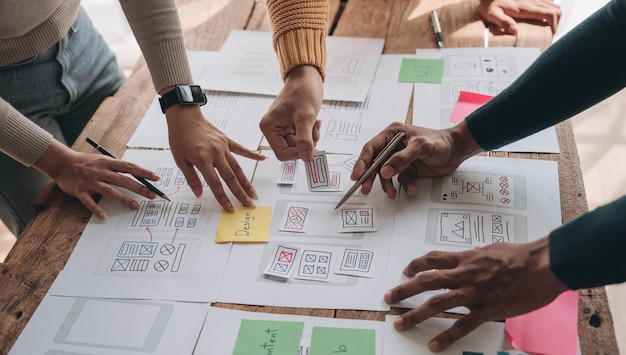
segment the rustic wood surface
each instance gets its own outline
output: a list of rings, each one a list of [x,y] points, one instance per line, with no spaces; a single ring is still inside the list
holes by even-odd
[[[90,212],[77,201],[63,194],[55,184],[50,184],[36,202],[40,212],[27,227],[6,259],[0,266],[0,355],[7,354],[52,283],[67,261],[90,217]],[[485,42],[485,26],[476,13],[477,0],[444,0],[438,1],[408,0],[330,0],[329,32],[333,35],[386,38],[384,53],[414,53],[415,48],[437,48],[429,19],[430,12],[436,8],[441,18],[445,47],[483,46]],[[105,100],[73,148],[78,151],[93,152],[92,147],[85,143],[85,137],[90,136],[108,148],[115,155],[122,156],[126,145],[155,94],[146,64],[140,59],[127,81],[116,95]],[[264,3],[253,0],[178,0],[188,48],[198,50],[218,50],[231,29],[270,30]],[[491,153],[487,155],[552,160],[558,161],[562,214],[564,223],[587,211],[587,205],[577,151],[570,122],[557,125],[561,154]],[[604,288],[580,290],[579,313],[579,336],[583,354],[618,354],[612,320]],[[383,320],[386,312],[248,306],[220,303],[216,306],[243,310],[345,318]],[[488,33],[489,46],[529,46],[545,49],[551,42],[551,31],[546,27],[520,23],[520,33],[516,36],[496,36]],[[403,309],[393,309],[389,314],[400,314]]]

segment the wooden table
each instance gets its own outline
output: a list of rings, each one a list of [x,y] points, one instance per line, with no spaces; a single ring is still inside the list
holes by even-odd
[[[0,355],[6,354],[18,337],[52,283],[67,261],[90,217],[90,212],[77,201],[63,194],[55,184],[50,184],[37,200],[39,214],[28,226],[0,268]],[[330,0],[330,34],[339,36],[386,37],[384,53],[414,53],[415,48],[436,48],[434,34],[429,22],[429,13],[436,8],[441,20],[446,47],[484,46],[484,25],[475,11],[479,0],[350,0],[346,1]],[[195,50],[218,50],[231,29],[240,29],[270,31],[270,27],[263,2],[252,0],[178,0],[188,47]],[[116,95],[103,103],[73,148],[78,151],[91,152],[91,147],[84,141],[87,135],[111,149],[112,154],[121,156],[128,141],[155,94],[146,65],[140,60],[129,78]],[[563,223],[587,211],[587,205],[577,152],[570,122],[557,125],[561,154],[488,153],[492,155],[557,161],[560,174],[560,191]],[[583,354],[618,354],[610,310],[604,288],[580,289],[579,314],[579,335]],[[521,23],[518,36],[489,36],[489,46],[521,46],[545,48],[553,41],[550,30],[546,27]],[[248,306],[227,304],[216,305],[230,308],[331,317],[383,320],[386,312],[376,312]],[[393,308],[392,313],[403,312]]]

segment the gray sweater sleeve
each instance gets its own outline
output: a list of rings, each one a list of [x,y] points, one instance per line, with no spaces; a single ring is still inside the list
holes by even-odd
[[[487,150],[494,149],[527,136],[569,118],[620,90],[626,85],[626,0],[613,0],[547,49],[514,83],[466,119],[470,131],[480,146]],[[623,258],[623,253],[626,248],[626,196],[586,214],[552,231],[549,236],[551,268],[556,276],[571,289],[593,287],[626,281],[626,263]]]

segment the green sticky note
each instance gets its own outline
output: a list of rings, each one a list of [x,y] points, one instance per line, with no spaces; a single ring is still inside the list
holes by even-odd
[[[252,320],[242,319],[234,350],[232,355],[265,355],[269,354],[276,355],[293,355],[298,353],[299,346],[303,331],[304,326],[303,322],[274,321],[262,320]]]
[[[358,329],[342,328],[320,327],[314,327],[312,333],[310,355],[376,355],[375,336],[375,329]]]
[[[443,59],[425,59],[403,58],[398,81],[403,82],[439,83],[441,83],[443,75],[443,69],[444,63]]]

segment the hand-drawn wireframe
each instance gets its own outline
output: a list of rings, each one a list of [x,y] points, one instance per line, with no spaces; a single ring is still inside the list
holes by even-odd
[[[300,238],[305,236],[317,238],[343,240],[358,240],[363,239],[364,235],[363,231],[355,229],[341,232],[337,229],[337,224],[328,223],[329,220],[341,220],[341,212],[332,210],[336,202],[332,202],[312,200],[294,200],[279,199],[276,203],[273,209],[273,215],[270,227],[270,235],[288,237]],[[367,208],[366,204],[351,204],[350,208]],[[291,216],[292,221],[289,226],[291,229],[286,226]],[[301,219],[302,229],[297,229],[300,224]]]
[[[151,301],[77,298],[74,304],[54,338],[54,342],[61,344],[67,344],[101,348],[124,350],[130,350],[146,352],[154,352],[166,328],[168,322],[173,311],[173,305]],[[98,340],[98,334],[93,334],[92,339],[82,339],[74,334],[74,331],[91,322],[93,318],[91,315],[96,314],[101,311],[103,307],[110,307],[112,306],[133,307],[133,312],[141,313],[151,321],[151,328],[146,330],[144,339],[136,339],[131,343],[126,344],[114,343],[104,335]],[[144,326],[146,323],[146,318],[142,317],[136,317],[137,326]],[[129,324],[124,324],[125,327],[134,327]],[[131,320],[128,316],[125,321]],[[119,324],[114,326],[119,328]]]
[[[188,278],[191,272],[201,243],[201,239],[180,238],[172,237],[167,239],[155,238],[151,236],[145,240],[140,240],[136,237],[115,237],[111,238],[95,271],[96,275],[142,277],[178,278]]]
[[[522,210],[526,209],[526,181],[524,176],[519,175],[484,173],[455,172],[451,175],[433,179],[431,194],[431,201],[440,203],[453,204],[464,203],[498,207],[512,208]]]
[[[137,231],[148,230],[153,232],[162,231],[179,231],[187,233],[204,233],[208,224],[210,211],[216,201],[212,200],[201,200],[189,198],[176,198],[172,197],[172,202],[164,200],[153,200],[139,199],[140,209],[132,211],[125,211],[118,223],[116,229],[122,231]]]
[[[336,195],[343,190],[347,190],[352,181],[348,178],[352,170],[344,164],[348,156],[341,154],[326,154],[326,169],[328,176],[323,178],[326,180],[326,186],[321,186],[319,177],[317,184],[320,186],[313,188],[308,187],[313,186],[308,173],[309,169],[300,159],[297,164],[305,165],[305,167],[300,166],[296,171],[297,181],[293,184],[279,184],[279,192],[282,194],[300,194],[304,196],[311,197],[311,191],[315,191],[316,194],[331,194]],[[314,166],[313,171],[321,172],[321,170]],[[323,162],[320,162],[321,166],[324,168]],[[278,175],[275,179],[281,179]]]
[[[299,279],[314,280],[324,280],[328,279],[331,272],[332,253],[327,251],[304,249],[301,256],[297,274],[295,277]]]
[[[350,207],[346,206],[341,208],[340,213],[341,217],[338,232],[350,232],[352,231],[367,232],[377,231],[378,219],[375,207]]]
[[[296,160],[289,160],[281,162],[281,173],[277,181],[277,184],[284,184],[291,185],[295,183],[296,176],[297,162]]]
[[[316,151],[313,157],[313,160],[305,163],[306,174],[308,186],[310,191],[324,190],[331,186],[329,169],[325,151]]]
[[[183,186],[187,186],[187,182],[184,175],[180,169],[169,166],[159,166],[154,169],[155,173],[161,177],[159,181],[152,183],[156,186],[160,188],[174,188],[179,189]],[[203,187],[208,187],[208,184],[202,175],[198,174],[200,178]],[[175,191],[168,191],[169,193],[173,193]]]
[[[297,257],[299,253],[299,249],[293,247],[282,245],[278,245],[275,253],[273,257],[265,270],[265,275],[274,276],[288,279],[291,275],[292,270]]]
[[[427,244],[444,245],[471,248],[500,242],[519,243],[524,243],[528,242],[526,217],[522,215],[483,211],[430,208],[429,212],[426,239]]]
[[[364,274],[368,273],[372,264],[374,253],[370,251],[366,250],[352,249],[346,249],[344,253],[342,261],[340,267],[341,273],[350,272],[355,272]]]
[[[515,61],[515,56],[490,54],[479,54],[475,55],[453,55],[447,56],[446,61],[450,76],[457,77],[503,77],[514,78],[519,75]]]
[[[293,205],[288,207],[286,215],[283,218],[279,230],[287,232],[293,232],[302,233],[306,232],[305,226],[306,218],[307,214],[309,210],[307,207],[300,207],[296,205]]]

